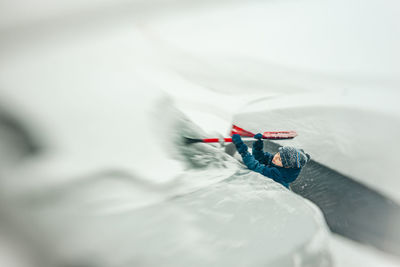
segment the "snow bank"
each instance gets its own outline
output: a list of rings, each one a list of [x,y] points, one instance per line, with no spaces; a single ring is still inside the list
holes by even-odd
[[[89,173],[82,171],[77,177],[59,168],[59,175],[53,170],[51,184],[46,177],[50,174],[32,163],[24,166],[22,171],[9,171],[1,180],[2,188],[8,188],[1,196],[0,214],[8,219],[1,226],[11,233],[17,233],[35,256],[32,263],[36,266],[92,265],[97,266],[206,266],[261,266],[270,264],[276,266],[332,266],[327,245],[327,229],[320,212],[311,204],[274,182],[241,167],[237,161],[225,154],[221,148],[203,144],[186,146],[179,137],[181,133],[201,136],[202,132],[173,107],[172,103],[163,97],[157,102],[166,119],[161,122],[159,116],[152,116],[150,122],[158,125],[159,129],[170,142],[161,142],[159,148],[167,153],[162,154],[166,161],[173,159],[187,168],[169,182],[158,183],[133,171],[114,166],[98,165],[96,170]],[[132,150],[132,158],[138,153],[154,165],[152,155],[140,150]],[[98,153],[102,153],[100,144],[94,148]],[[133,122],[140,121],[142,117],[132,117]],[[112,129],[109,133],[110,141],[114,141]],[[152,139],[151,132],[142,139]],[[42,158],[37,164],[46,164]],[[158,175],[164,175],[161,168]],[[78,165],[85,165],[84,160]]]
[[[225,154],[221,148],[202,144],[186,146],[180,137],[184,134],[203,136],[203,132],[174,107],[174,101],[165,94],[163,90],[174,90],[170,83],[161,86],[151,80],[159,77],[160,68],[140,33],[128,26],[118,26],[115,30],[77,35],[72,39],[62,34],[45,42],[33,44],[28,51],[19,46],[2,53],[0,67],[1,93],[6,109],[17,116],[29,131],[35,132],[43,145],[43,153],[23,162],[16,168],[2,169],[0,216],[8,219],[0,226],[27,246],[33,255],[32,266],[206,266],[262,266],[268,264],[287,266],[330,266],[330,258],[326,243],[327,228],[319,211],[307,202],[274,182],[242,168],[237,161]]]
[[[112,172],[82,177],[66,185],[55,186],[49,190],[29,191],[19,195],[2,195],[2,200],[7,200],[7,209],[0,209],[2,214],[8,217],[13,224],[12,230],[24,233],[24,241],[32,247],[39,260],[37,266],[91,265],[98,266],[202,266],[206,265],[215,266],[332,266],[328,250],[326,226],[319,211],[312,205],[272,181],[244,169],[238,170],[230,177],[223,177],[232,170],[213,166],[209,166],[194,170],[189,170],[180,178],[178,183],[167,186],[155,186],[130,174]],[[196,184],[201,185],[196,188],[186,186]]]

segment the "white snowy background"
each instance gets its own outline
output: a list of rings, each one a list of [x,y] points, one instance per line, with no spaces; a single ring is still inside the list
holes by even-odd
[[[233,122],[252,131],[295,129],[300,135],[293,140],[279,143],[302,147],[316,160],[371,187],[399,203],[400,169],[398,152],[400,148],[400,109],[398,104],[400,79],[399,26],[400,4],[395,0],[261,1],[134,0],[130,1],[47,1],[3,0],[0,7],[0,110],[18,119],[41,148],[39,154],[21,158],[21,144],[2,124],[0,134],[1,162],[0,187],[0,265],[14,267],[37,266],[390,266],[400,266],[400,260],[394,256],[330,233],[321,212],[315,205],[263,176],[250,172],[218,146],[199,144],[188,146],[183,143],[182,136],[201,137],[227,135]]]

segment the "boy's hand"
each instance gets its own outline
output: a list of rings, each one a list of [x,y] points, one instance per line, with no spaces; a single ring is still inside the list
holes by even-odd
[[[248,149],[247,145],[244,144],[240,136],[241,135],[235,134],[233,135],[232,136],[232,140],[236,147],[238,152],[241,154],[242,154],[248,151]]]
[[[256,139],[261,140],[263,136],[261,133],[257,133],[254,137]]]
[[[236,147],[241,146],[239,145],[244,144],[240,136],[241,135],[235,134],[232,135],[232,140]]]
[[[258,133],[253,137],[258,140],[253,143],[253,148],[256,150],[262,150],[263,148],[263,141],[260,139],[262,139],[262,135],[261,133]]]

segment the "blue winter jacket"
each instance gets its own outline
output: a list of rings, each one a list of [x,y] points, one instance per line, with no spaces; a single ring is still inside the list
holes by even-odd
[[[249,153],[247,149],[239,149],[239,147],[243,145],[248,147],[243,143],[236,145],[237,149],[242,152],[241,154],[244,164],[251,170],[260,173],[265,176],[270,178],[288,188],[290,183],[296,180],[302,168],[285,168],[277,166],[272,163],[273,155],[270,153],[263,151],[263,145],[261,140],[258,140],[253,143],[252,154]]]

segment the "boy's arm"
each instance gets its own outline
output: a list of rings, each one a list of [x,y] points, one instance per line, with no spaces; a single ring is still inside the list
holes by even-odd
[[[260,162],[265,162],[265,156],[263,150],[263,141],[259,139],[255,141],[254,140],[252,147],[252,153],[255,159]]]
[[[253,137],[259,140],[253,142],[252,149],[252,153],[255,159],[261,163],[265,163],[264,164],[268,163],[273,156],[271,153],[265,152],[263,150],[263,141],[261,140],[262,136],[260,133],[257,134]]]
[[[238,151],[242,157],[244,163],[250,170],[263,174],[263,175],[273,179],[275,181],[279,182],[283,181],[282,177],[280,173],[276,168],[272,167],[271,168],[263,164],[262,164],[253,157],[248,151],[247,145],[244,144],[241,139],[239,135],[233,135],[232,137],[235,145]]]
[[[262,164],[258,161],[247,151],[243,153],[241,153],[241,154],[244,164],[251,170],[259,173],[272,179],[277,182],[282,183],[283,179],[280,173],[277,169],[273,167],[269,167],[263,164]]]

